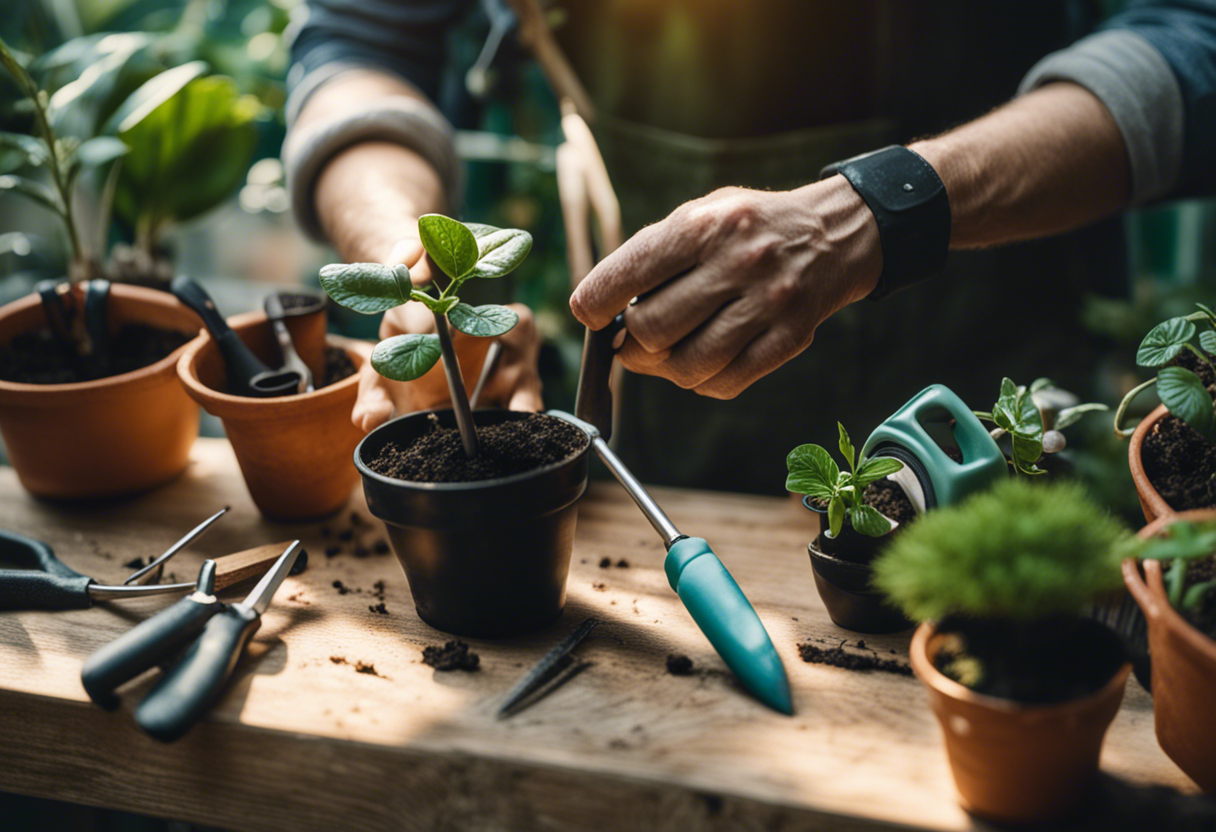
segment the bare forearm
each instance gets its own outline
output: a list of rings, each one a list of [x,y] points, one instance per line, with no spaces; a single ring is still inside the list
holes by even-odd
[[[444,189],[439,175],[427,160],[413,150],[392,142],[364,141],[343,150],[327,163],[317,178],[314,196],[317,217],[328,238],[347,262],[386,262],[402,239],[417,237],[416,220],[421,214],[446,211]],[[322,122],[385,97],[403,95],[422,97],[412,86],[389,76],[369,72],[346,75],[328,84],[312,96],[298,118],[296,127]]]
[[[1130,172],[1127,152],[1118,127],[1102,103],[1082,86],[1059,82],[1041,88],[993,112],[941,136],[909,145],[935,168],[946,187],[952,211],[951,248],[977,248],[1060,233],[1113,213],[1126,205],[1130,197]]]

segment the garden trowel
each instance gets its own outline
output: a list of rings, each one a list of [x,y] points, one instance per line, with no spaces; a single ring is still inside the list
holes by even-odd
[[[611,430],[612,405],[609,378],[616,347],[614,340],[623,329],[623,315],[600,331],[587,330],[576,403],[576,417],[560,411],[549,412],[586,430],[596,453],[623,486],[664,541],[668,552],[664,566],[668,581],[706,637],[748,691],[770,707],[787,714],[794,713],[787,675],[769,636],[750,602],[705,540],[683,535],[607,445]]]

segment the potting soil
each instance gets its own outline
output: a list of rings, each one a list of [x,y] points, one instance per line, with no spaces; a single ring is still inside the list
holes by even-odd
[[[452,671],[456,670],[475,671],[479,669],[480,663],[479,655],[471,651],[468,644],[460,640],[447,641],[442,647],[436,646],[429,646],[423,649],[423,663],[439,671]]]
[[[326,348],[326,367],[325,376],[322,387],[334,384],[354,374],[356,369],[348,354],[343,349],[331,346]]]
[[[824,648],[807,642],[797,644],[800,657],[805,663],[824,664],[845,669],[861,671],[874,671],[890,673],[897,675],[912,676],[911,665],[896,659],[880,657],[872,651],[868,654],[857,653],[845,651],[842,644],[831,648]],[[864,641],[858,641],[857,648],[866,649]]]
[[[1216,641],[1216,590],[1207,592],[1202,602],[1193,610],[1182,611],[1182,615],[1194,626],[1210,638]],[[1184,584],[1186,588],[1203,583],[1216,580],[1216,557],[1209,557],[1189,562]]]
[[[8,344],[0,347],[0,379],[12,382],[35,384],[59,384],[83,382],[130,372],[156,363],[190,340],[193,336],[177,331],[132,322],[122,326],[112,339],[110,365],[105,373],[87,377],[74,362],[70,361],[66,349],[47,327],[21,333]]]
[[[1142,445],[1142,460],[1146,475],[1168,505],[1178,511],[1216,506],[1216,447],[1189,425],[1173,415],[1166,415],[1149,431]]]
[[[444,428],[432,415],[430,431],[404,447],[395,442],[389,441],[375,458],[368,461],[368,468],[384,476],[415,482],[468,482],[505,477],[526,472],[570,458],[587,447],[589,440],[582,430],[563,420],[541,414],[531,414],[524,418],[476,428],[481,452],[472,459],[465,456],[459,432],[456,428]]]

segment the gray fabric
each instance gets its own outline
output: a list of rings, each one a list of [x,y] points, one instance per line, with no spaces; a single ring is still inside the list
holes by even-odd
[[[362,141],[383,141],[396,142],[417,152],[436,170],[443,184],[448,206],[455,207],[461,203],[462,170],[454,149],[452,127],[435,107],[418,99],[405,96],[395,96],[378,100],[373,108],[353,110],[323,123],[290,130],[282,152],[295,217],[301,228],[313,239],[324,240],[324,233],[317,218],[313,196],[317,178],[326,163],[338,152]],[[332,80],[337,73],[330,73],[325,81]],[[321,84],[314,84],[309,91],[315,91]]]
[[[1087,37],[1068,48],[1047,56],[1033,67],[1020,84],[1019,95],[1054,81],[1070,81],[1085,87],[1103,102],[1118,125],[1128,150],[1131,171],[1133,203],[1141,203],[1162,197],[1175,188],[1183,162],[1185,110],[1182,92],[1176,77],[1165,57],[1144,38],[1128,30],[1111,30]]]

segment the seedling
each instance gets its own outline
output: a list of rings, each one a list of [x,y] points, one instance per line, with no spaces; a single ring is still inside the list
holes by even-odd
[[[442,358],[466,456],[475,457],[479,450],[469,402],[448,328],[449,324],[465,334],[478,337],[493,337],[505,334],[519,321],[514,311],[499,305],[473,306],[461,301],[458,294],[467,280],[500,278],[515,269],[529,253],[532,243],[531,235],[519,229],[501,229],[481,224],[466,224],[439,214],[427,214],[418,220],[420,240],[432,261],[450,280],[438,295],[430,288],[413,287],[409,269],[401,263],[394,266],[373,263],[333,264],[321,268],[320,277],[323,288],[336,303],[363,314],[378,314],[414,300],[426,306],[434,315],[437,334],[401,334],[380,342],[373,350],[370,364],[384,377],[399,381],[413,381],[428,371]]]
[[[1044,413],[1035,399],[1035,394],[1044,394],[1058,389],[1049,378],[1037,378],[1029,387],[1017,385],[1007,377],[1002,380],[999,397],[991,412],[973,411],[978,418],[997,425],[992,432],[995,439],[1008,432],[1011,440],[1011,464],[1016,472],[1029,476],[1035,476],[1047,473],[1036,465],[1045,452],[1054,453],[1063,449],[1065,442],[1061,431],[1075,423],[1087,413],[1108,410],[1106,405],[1098,403],[1084,403],[1056,410],[1045,408],[1053,418],[1052,424],[1044,425]]]
[[[888,458],[859,459],[845,428],[838,422],[840,451],[848,464],[850,471],[842,471],[826,449],[816,444],[804,444],[794,449],[787,457],[788,476],[785,487],[788,491],[807,495],[828,505],[829,537],[839,536],[846,518],[855,530],[870,537],[880,537],[891,530],[891,521],[875,509],[864,502],[863,496],[866,486],[897,472],[903,468],[903,462]]]
[[[1138,543],[1133,554],[1140,559],[1152,559],[1161,561],[1165,570],[1164,581],[1168,600],[1175,609],[1186,612],[1197,612],[1208,593],[1216,588],[1216,580],[1201,582],[1186,589],[1185,580],[1189,564],[1193,561],[1216,554],[1216,524],[1210,523],[1197,524],[1187,521],[1181,521],[1171,525],[1162,536]]]
[[[1124,556],[1129,535],[1120,522],[1088,498],[1082,487],[1074,483],[1033,484],[1022,478],[1011,478],[954,506],[940,507],[924,516],[897,537],[874,564],[874,584],[914,620],[940,620],[953,614],[978,619],[1035,620],[1058,614],[1077,614],[1098,596],[1121,585],[1120,564]]]
[[[1136,359],[1138,366],[1158,368],[1157,375],[1130,390],[1117,408],[1115,419],[1115,432],[1123,439],[1133,432],[1119,429],[1126,409],[1141,392],[1155,385],[1158,397],[1170,413],[1188,424],[1210,441],[1216,441],[1216,415],[1213,410],[1213,397],[1197,374],[1186,368],[1170,364],[1185,350],[1191,352],[1216,373],[1209,353],[1216,353],[1216,312],[1197,302],[1198,311],[1189,315],[1170,319],[1157,325],[1145,336],[1138,349]],[[1206,324],[1208,328],[1200,332],[1197,323]],[[1194,345],[1197,334],[1199,346]]]

